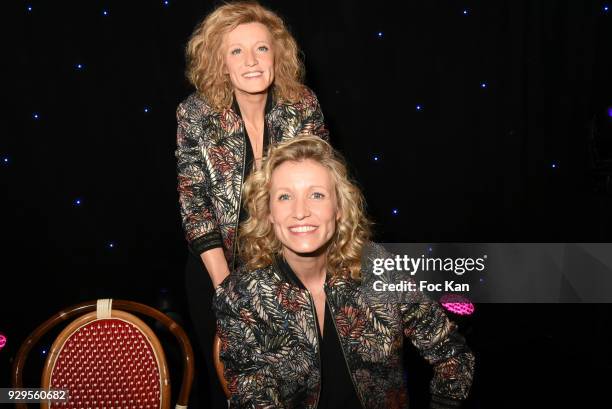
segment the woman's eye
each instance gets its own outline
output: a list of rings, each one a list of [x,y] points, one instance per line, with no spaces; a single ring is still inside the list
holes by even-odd
[[[231,55],[237,55],[242,51],[238,48],[231,50]]]
[[[316,199],[321,199],[325,198],[325,194],[324,194],[320,192],[314,192],[312,195],[313,198]]]
[[[264,52],[268,51],[270,49],[266,46],[265,46],[261,45],[263,46],[258,47],[258,50]]]
[[[289,194],[285,194],[287,193],[279,195],[278,199],[281,200],[289,200],[290,197]]]

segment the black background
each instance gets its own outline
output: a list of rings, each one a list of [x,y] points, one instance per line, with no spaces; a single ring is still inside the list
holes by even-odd
[[[611,242],[611,196],[606,195],[591,168],[589,137],[594,124],[612,139],[611,126],[605,110],[612,105],[612,18],[601,1],[391,1],[362,2],[344,1],[264,1],[284,18],[304,52],[308,84],[317,94],[331,132],[331,141],[348,159],[352,173],[364,190],[379,242]],[[184,78],[184,47],[195,24],[218,3],[178,1],[132,1],[14,2],[3,6],[3,129],[0,141],[2,197],[2,253],[0,281],[0,331],[8,336],[8,346],[0,351],[0,386],[8,386],[10,362],[26,335],[52,313],[68,305],[103,297],[130,299],[161,307],[187,326],[182,273],[187,253],[179,218],[174,157],[177,104],[193,91]],[[609,347],[610,305],[478,305],[473,317],[458,320],[479,361],[469,408],[551,407],[561,403],[604,403],[612,360]],[[415,353],[407,356],[413,408],[425,407],[430,370]],[[25,376],[35,386],[43,356],[35,350]]]

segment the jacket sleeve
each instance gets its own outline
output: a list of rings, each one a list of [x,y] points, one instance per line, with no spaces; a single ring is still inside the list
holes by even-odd
[[[207,125],[205,116],[198,107],[191,102],[182,102],[177,109],[177,148],[175,154],[177,161],[178,187],[180,209],[183,226],[190,250],[197,255],[207,250],[218,247],[222,247],[222,240],[213,210],[209,194],[210,190],[209,183],[209,178],[205,170],[203,154],[200,141],[204,133],[204,129]]]
[[[306,88],[306,93],[303,100],[304,104],[304,112],[303,110],[300,126],[297,135],[302,134],[310,134],[318,136],[327,141],[329,140],[329,132],[324,123],[324,117],[320,105],[316,96],[310,89]]]
[[[472,383],[475,360],[474,355],[466,345],[464,337],[457,331],[457,326],[448,319],[440,304],[430,299],[424,293],[417,293],[417,302],[402,304],[402,312],[404,333],[421,354],[433,367],[434,375],[430,385],[431,398],[430,409],[460,408],[462,400],[466,399]]]
[[[220,358],[224,365],[224,373],[231,396],[229,402],[231,408],[284,408],[279,398],[279,387],[273,363],[266,360],[259,342],[257,323],[254,318],[255,314],[250,311],[249,305],[239,298],[237,292],[233,290],[232,279],[226,279],[224,283],[217,288],[213,301],[213,308],[217,317],[217,334],[221,341]]]

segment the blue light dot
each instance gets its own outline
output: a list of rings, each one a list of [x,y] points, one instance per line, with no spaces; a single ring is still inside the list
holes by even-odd
[[[608,114],[608,115],[611,119],[612,117],[612,106],[610,106],[609,108],[608,106],[608,112],[607,110]]]
[[[33,6],[28,6],[27,9],[30,13],[31,12],[33,8],[31,7]]]
[[[383,32],[378,32],[378,37],[381,38],[383,37]]]
[[[480,278],[479,280],[480,282],[484,282],[484,278]]]
[[[609,6],[608,5],[604,5],[603,9],[605,13],[606,11],[606,14],[609,10]]]
[[[83,65],[79,63],[80,64],[76,64],[76,68],[78,69],[82,69],[83,67]]]
[[[552,163],[551,167],[553,168],[557,168],[559,166],[555,163]]]
[[[422,106],[420,105],[416,105],[416,109],[417,111],[421,111],[422,110]]]
[[[42,349],[41,353],[42,355],[46,355],[47,351],[46,349]]]
[[[108,11],[104,10],[103,9],[102,13],[105,17],[106,16],[108,15]]]
[[[82,202],[81,199],[76,199],[75,198],[74,203],[76,206],[80,206]]]
[[[144,113],[148,113],[149,112],[149,108],[147,107],[144,108]]]
[[[487,83],[483,82],[480,84],[481,88],[485,88],[487,87]]]
[[[108,244],[109,249],[110,248],[114,248],[115,246],[116,245],[112,242]]]
[[[39,114],[37,113],[33,113],[33,119],[38,120],[39,118]]]
[[[374,161],[378,161],[380,159],[379,156],[374,156],[373,159]]]
[[[169,1],[167,0],[163,2],[165,6],[166,4],[166,6],[169,5]]]
[[[463,15],[468,15],[468,10],[466,9],[463,10]]]
[[[4,157],[2,160],[2,161],[4,164],[8,164],[9,163],[9,159],[8,157]]]
[[[430,252],[432,252],[433,251],[431,247],[429,247],[428,250]]]
[[[393,209],[392,212],[393,215],[397,215],[399,214],[399,210],[397,209]]]

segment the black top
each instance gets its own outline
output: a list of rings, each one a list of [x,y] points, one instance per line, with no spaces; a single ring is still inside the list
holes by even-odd
[[[321,363],[321,390],[317,409],[333,409],[337,408],[348,409],[361,408],[360,402],[355,390],[348,368],[336,329],[332,314],[329,307],[329,303],[326,300],[325,307],[324,332],[322,337],[315,308],[315,317],[319,339]],[[299,280],[286,261],[278,256],[277,261],[278,265],[289,279],[300,288],[306,289],[302,282]]]
[[[254,151],[245,125],[243,135],[245,146],[245,160],[244,162],[245,166],[243,184],[246,179],[255,169]],[[263,145],[262,153],[265,154],[269,145],[269,141],[270,137],[268,128],[265,122],[265,117],[270,111],[274,105],[272,94],[272,91],[268,91],[264,115],[264,122]],[[240,203],[239,222],[240,224],[248,218],[248,214],[242,203]],[[241,118],[244,121],[238,104],[234,96],[232,108]]]

